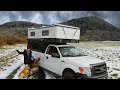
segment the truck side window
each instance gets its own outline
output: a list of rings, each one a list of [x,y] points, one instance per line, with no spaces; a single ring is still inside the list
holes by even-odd
[[[51,50],[50,55],[51,53],[55,53],[59,54],[57,48],[55,47],[51,47],[50,52]]]
[[[52,55],[51,54],[51,53],[55,53],[59,54],[57,48],[52,46],[50,46],[50,48],[49,46],[46,52],[46,54]]]
[[[50,46],[49,46],[46,52],[46,54],[50,54]]]

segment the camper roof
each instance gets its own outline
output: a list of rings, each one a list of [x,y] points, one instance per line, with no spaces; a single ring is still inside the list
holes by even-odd
[[[32,30],[36,29],[47,28],[56,26],[63,27],[76,29],[81,29],[78,27],[71,26],[59,24],[54,24],[52,25],[48,25],[36,28],[28,28],[28,30]]]

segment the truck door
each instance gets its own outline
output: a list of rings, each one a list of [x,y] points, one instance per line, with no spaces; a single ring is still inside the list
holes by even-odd
[[[44,64],[46,68],[47,69],[57,74],[59,74],[61,62],[60,57],[60,55],[56,47],[50,46],[49,46],[46,52],[45,56],[45,60]]]

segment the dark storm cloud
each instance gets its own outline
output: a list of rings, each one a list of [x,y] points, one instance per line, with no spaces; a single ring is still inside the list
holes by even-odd
[[[9,17],[10,20],[14,21],[18,19],[19,15],[18,13],[14,12],[6,12]]]
[[[96,16],[102,18],[107,21],[113,24],[114,25],[119,26],[120,28],[120,11],[0,11],[0,24],[2,24],[9,21],[16,21],[21,20],[33,22],[37,23],[48,24],[52,24],[64,22],[64,21],[69,20],[74,18],[78,18],[88,16]]]

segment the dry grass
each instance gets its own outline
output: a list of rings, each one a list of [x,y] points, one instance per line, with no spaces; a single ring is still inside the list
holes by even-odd
[[[17,35],[9,34],[3,33],[5,34],[0,34],[0,45],[12,45],[16,44],[27,43],[27,37],[18,37]]]

